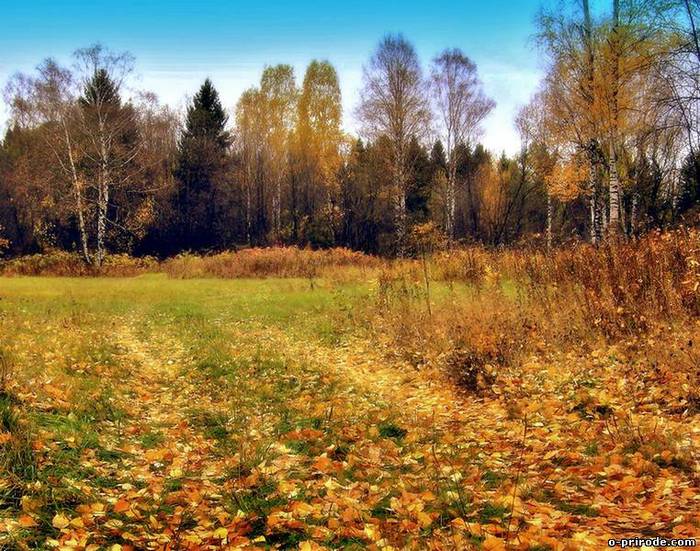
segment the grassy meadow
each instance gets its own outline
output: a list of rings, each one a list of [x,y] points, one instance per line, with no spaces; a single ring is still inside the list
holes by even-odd
[[[414,262],[338,261],[311,253],[243,252],[241,257],[178,258],[163,264],[143,264],[122,277],[24,275],[35,269],[13,263],[0,280],[0,548],[5,549],[515,549],[601,549],[612,536],[694,537],[700,533],[698,352],[697,233],[629,245],[629,250],[563,252],[551,259],[540,253],[455,252]]]

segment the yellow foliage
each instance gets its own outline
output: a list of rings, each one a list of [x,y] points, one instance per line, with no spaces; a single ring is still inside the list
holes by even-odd
[[[553,196],[564,202],[575,199],[581,192],[584,187],[588,173],[587,169],[576,159],[555,163],[551,170],[545,177],[548,192]]]

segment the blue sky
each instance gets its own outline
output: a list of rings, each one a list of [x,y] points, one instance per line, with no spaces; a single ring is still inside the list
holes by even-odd
[[[52,56],[68,63],[72,51],[99,41],[115,51],[129,50],[136,56],[136,76],[131,85],[156,92],[163,102],[180,108],[207,75],[213,79],[227,108],[231,111],[241,91],[257,82],[265,64],[290,63],[295,67],[298,82],[302,81],[304,68],[312,58],[327,59],[336,66],[341,80],[345,125],[350,132],[356,129],[352,114],[361,84],[362,67],[384,33],[400,32],[414,44],[426,71],[432,57],[445,47],[459,47],[477,63],[487,93],[495,99],[498,106],[487,121],[483,142],[494,151],[515,152],[520,144],[512,122],[518,107],[526,102],[538,84],[542,67],[532,37],[540,0],[516,0],[460,1],[428,0],[380,1],[356,0],[348,2],[289,1],[141,0],[106,1],[52,0],[12,0],[3,6],[0,22],[0,80],[2,87],[13,72],[31,70],[43,57]],[[4,125],[7,114],[0,112],[0,124]]]

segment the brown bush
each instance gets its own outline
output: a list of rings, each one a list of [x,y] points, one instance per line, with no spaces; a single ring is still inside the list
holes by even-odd
[[[654,327],[695,319],[700,313],[700,266],[699,262],[700,234],[697,230],[683,229],[671,232],[652,234],[638,241],[623,243],[607,243],[597,248],[582,244],[553,252],[512,250],[492,251],[480,248],[446,251],[433,256],[430,271],[433,279],[466,284],[466,289],[443,290],[443,296],[435,300],[430,311],[425,308],[425,290],[415,263],[400,260],[381,273],[378,283],[378,307],[373,315],[383,323],[383,333],[398,353],[413,364],[439,363],[466,388],[474,391],[486,365],[492,372],[515,365],[523,356],[548,347],[559,349],[569,346],[594,347],[600,338],[613,342],[648,332]]]
[[[4,276],[41,276],[74,277],[104,276],[111,277],[130,277],[158,270],[158,262],[150,257],[132,257],[124,254],[112,255],[107,256],[102,267],[98,268],[86,263],[79,254],[56,250],[45,253],[32,255],[11,259],[0,263],[0,274]]]
[[[182,254],[166,261],[162,265],[163,271],[173,278],[251,278],[262,277],[307,278],[311,279],[327,275],[333,270],[339,268],[351,268],[362,269],[379,267],[383,262],[378,258],[342,248],[323,250],[302,249],[294,247],[247,248],[236,252],[231,251],[207,256],[198,256],[190,254]]]
[[[11,259],[0,263],[0,274],[7,276],[46,276],[79,277],[92,276],[129,277],[151,272],[162,271],[174,278],[224,278],[289,277],[314,279],[327,276],[347,279],[353,270],[363,271],[369,268],[377,268],[385,263],[379,258],[342,248],[323,250],[302,249],[294,247],[273,247],[267,248],[244,249],[237,252],[232,251],[211,255],[182,254],[160,263],[151,257],[133,257],[121,254],[107,256],[102,267],[98,269],[88,264],[77,254],[59,250]]]
[[[636,241],[606,243],[599,247],[581,244],[548,254],[541,251],[508,250],[504,251],[487,251],[480,247],[443,253],[435,257],[432,273],[436,279],[464,282],[479,287],[487,283],[511,282],[517,291],[531,300],[546,303],[549,310],[564,309],[588,320],[608,337],[647,330],[650,320],[666,320],[685,315],[697,316],[700,312],[700,234],[697,229],[680,229],[672,232],[656,232]]]
[[[496,381],[494,366],[487,361],[491,358],[479,354],[473,350],[456,349],[448,354],[446,361],[446,365],[449,374],[459,386],[471,392],[482,392]]]

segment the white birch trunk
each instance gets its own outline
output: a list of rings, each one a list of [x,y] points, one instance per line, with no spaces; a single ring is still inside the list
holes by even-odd
[[[617,147],[619,116],[619,101],[618,97],[619,91],[619,33],[620,15],[619,0],[613,0],[613,61],[611,112],[611,130],[609,184],[609,204],[608,229],[612,235],[618,235],[620,231],[620,184],[617,163]]]
[[[593,177],[591,174],[591,179],[590,208],[590,239],[593,246],[598,244],[598,221],[597,210],[598,212],[597,203],[597,198],[595,182],[593,181]]]
[[[397,149],[395,172],[396,189],[395,204],[395,221],[397,237],[397,253],[399,257],[404,257],[406,252],[407,224],[406,199],[406,189],[403,146],[399,145]]]
[[[107,148],[105,143],[104,124],[100,119],[99,132],[100,130],[100,146],[101,160],[98,195],[97,230],[97,254],[96,263],[98,267],[101,267],[105,258],[105,249],[106,227],[108,210],[110,185],[109,180],[110,177],[109,170]]]
[[[638,204],[638,194],[635,192],[632,197],[632,203],[630,217],[630,221],[629,228],[630,236],[636,235],[636,224]]]
[[[78,175],[72,148],[72,143],[68,129],[63,120],[63,127],[72,179],[75,198],[75,208],[78,221],[82,253],[85,261],[90,265],[91,259],[89,251],[83,204],[82,186]]]
[[[618,233],[620,229],[620,186],[619,177],[617,169],[617,157],[614,144],[611,149],[610,162],[609,187],[609,216],[608,220],[609,224],[609,230],[613,233]]]
[[[449,172],[447,181],[446,198],[446,209],[445,232],[450,243],[454,242],[455,234],[455,230],[454,226],[455,222],[456,204],[456,161],[454,147],[450,154]]]
[[[276,178],[275,190],[273,196],[273,232],[275,242],[279,241],[281,232],[281,182],[280,177]]]
[[[446,198],[447,205],[446,212],[445,229],[447,237],[451,243],[454,239],[454,222],[456,206],[455,203],[455,187],[454,182],[450,178],[447,183]]]
[[[553,239],[552,230],[553,206],[552,198],[550,193],[547,193],[547,226],[546,230],[547,248],[548,252],[552,250],[552,243]]]

